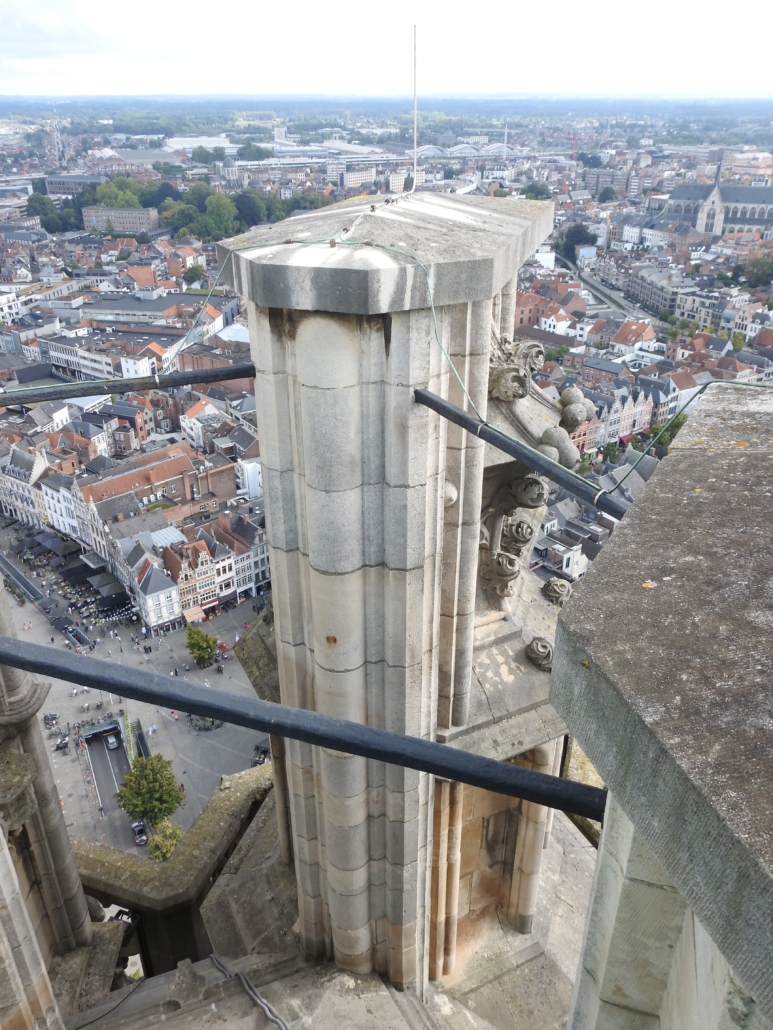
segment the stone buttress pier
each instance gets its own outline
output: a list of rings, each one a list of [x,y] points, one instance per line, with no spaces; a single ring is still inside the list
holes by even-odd
[[[0,1026],[10,1029],[60,1028],[62,1024],[47,972],[53,957],[92,943],[92,926],[86,901],[71,848],[50,761],[36,716],[48,693],[48,688],[20,670],[0,666]],[[16,637],[5,591],[0,591],[0,635]],[[36,873],[31,882],[25,871],[25,856]]]
[[[261,229],[220,245],[221,259],[232,254],[226,276],[248,304],[272,581],[281,702],[417,737],[434,738],[438,722],[463,721],[468,690],[483,458],[482,445],[413,401],[413,390],[425,387],[468,407],[436,338],[427,279],[431,285],[439,338],[476,403],[485,414],[493,301],[505,287],[508,304],[517,267],[545,236],[550,218],[549,205],[423,195],[399,202],[365,198]],[[359,973],[377,970],[399,984],[427,982],[434,782],[425,774],[287,740],[285,766],[303,948],[311,955],[334,957],[339,966]]]

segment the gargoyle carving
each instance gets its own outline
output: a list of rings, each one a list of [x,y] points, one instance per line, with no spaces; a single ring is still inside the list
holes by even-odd
[[[527,645],[525,650],[526,656],[533,664],[544,671],[550,671],[552,668],[553,652],[553,646],[550,641],[544,638],[536,637]]]
[[[505,518],[513,518],[516,514],[518,508],[536,509],[548,503],[548,486],[546,481],[535,473],[528,473],[524,477],[514,480],[500,488],[494,500],[494,508],[500,510]]]
[[[573,592],[572,587],[568,582],[557,577],[553,577],[544,584],[541,592],[546,599],[559,607],[563,607],[564,603],[571,597]]]
[[[494,368],[490,371],[489,380],[489,395],[495,399],[508,402],[526,397],[529,392],[531,379],[529,370],[525,366],[515,365],[507,365]]]
[[[493,348],[489,378],[489,394],[492,398],[509,403],[527,397],[532,387],[531,375],[544,365],[544,350],[538,343],[530,342],[512,345],[499,339],[497,347]]]

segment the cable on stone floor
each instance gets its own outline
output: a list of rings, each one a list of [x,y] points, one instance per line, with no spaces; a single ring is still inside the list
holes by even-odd
[[[246,993],[263,1011],[267,1019],[282,1030],[290,1030],[281,1016],[277,1013],[266,999],[262,996],[249,978],[239,970],[235,975],[216,954],[212,953],[210,959],[221,974],[228,979],[238,977]]]

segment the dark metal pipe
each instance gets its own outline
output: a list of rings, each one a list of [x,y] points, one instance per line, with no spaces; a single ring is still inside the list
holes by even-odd
[[[204,688],[193,683],[119,665],[102,660],[0,636],[0,664],[89,686],[148,703],[212,718],[387,763],[407,767],[597,820],[603,820],[607,792],[592,786],[527,770],[515,765],[464,752],[436,742],[381,730],[322,714]]]
[[[423,389],[418,389],[413,392],[416,402],[428,407],[445,418],[525,464],[535,471],[551,479],[576,496],[597,508],[619,519],[627,512],[627,506],[580,476],[527,445],[511,438],[431,392]]]
[[[195,383],[211,383],[243,378],[255,378],[255,368],[251,362],[240,365],[211,369],[169,373],[143,377],[85,381],[63,381],[61,385],[6,391],[0,392],[0,406],[12,407],[21,405],[25,406],[51,400],[62,400],[80,396],[87,396],[103,393],[126,393],[134,391],[175,388]]]

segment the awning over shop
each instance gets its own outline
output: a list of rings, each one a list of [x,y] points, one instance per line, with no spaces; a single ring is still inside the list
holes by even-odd
[[[66,563],[64,557],[56,557],[51,560],[50,565],[53,568],[58,568]]]
[[[69,626],[73,624],[73,622],[69,617],[65,616],[61,616],[51,621],[52,626],[56,629],[60,631],[65,629]]]
[[[57,555],[64,556],[76,553],[79,551],[79,546],[73,541],[58,540],[50,545],[50,550],[54,551]]]
[[[103,568],[106,564],[106,560],[94,551],[90,551],[81,555],[82,560],[92,569],[96,569]]]
[[[69,584],[74,585],[85,582],[88,578],[89,574],[92,570],[79,558],[67,562],[59,571],[60,574]]]
[[[46,545],[39,544],[31,548],[30,554],[37,556],[48,552],[50,550]]]
[[[204,621],[206,617],[202,608],[198,606],[183,611],[183,615],[187,623],[190,624],[195,622]]]
[[[95,589],[99,589],[102,586],[116,581],[114,576],[108,572],[102,572],[87,576],[89,582]]]

